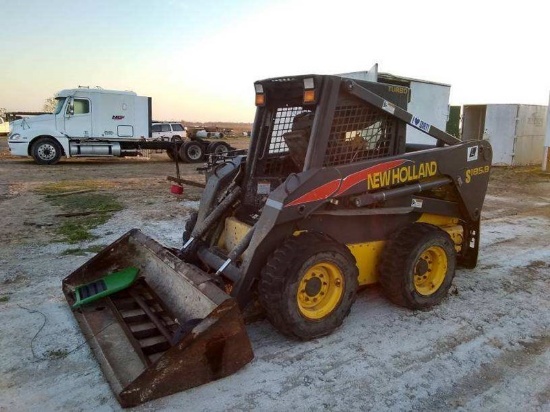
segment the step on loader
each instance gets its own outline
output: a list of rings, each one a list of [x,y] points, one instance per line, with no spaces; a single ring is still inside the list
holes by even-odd
[[[413,309],[426,309],[442,301],[450,288],[457,266],[475,268],[479,248],[481,211],[488,184],[492,153],[488,141],[461,141],[406,111],[410,90],[406,87],[334,76],[308,75],[269,79],[255,82],[257,108],[248,155],[222,159],[210,169],[198,211],[186,222],[181,249],[167,249],[137,230],[132,230],[63,280],[63,289],[69,305],[75,305],[75,291],[128,268],[138,269],[137,280],[126,288],[75,308],[74,313],[121,405],[131,406],[230,375],[254,358],[241,313],[259,305],[276,330],[292,338],[307,340],[329,334],[342,324],[356,298],[358,288],[378,282],[387,298],[396,304]],[[407,127],[415,128],[434,138],[434,146],[407,143]]]

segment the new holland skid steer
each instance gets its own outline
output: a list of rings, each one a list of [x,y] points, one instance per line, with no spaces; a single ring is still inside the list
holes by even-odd
[[[248,155],[220,161],[211,168],[198,212],[187,221],[181,250],[165,248],[136,229],[132,230],[63,280],[63,292],[122,406],[130,406],[230,375],[252,360],[253,354],[243,321],[242,311],[259,304],[274,327],[287,336],[307,340],[329,334],[341,325],[356,298],[357,288],[378,282],[391,302],[413,309],[425,309],[442,301],[451,286],[457,264],[470,269],[476,266],[480,233],[480,215],[488,184],[492,151],[487,141],[462,142],[406,111],[410,91],[407,87],[328,76],[310,75],[269,79],[255,83],[257,109]],[[407,125],[434,137],[433,147],[406,143]]]

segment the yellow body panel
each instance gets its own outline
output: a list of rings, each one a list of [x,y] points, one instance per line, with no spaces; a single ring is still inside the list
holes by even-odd
[[[444,226],[440,227],[440,228],[448,233],[453,241],[455,245],[455,251],[460,252],[462,248],[463,236],[463,234],[464,230],[462,226],[458,225],[454,225],[452,226]]]
[[[428,223],[439,227],[448,233],[455,244],[455,249],[458,253],[461,249],[463,240],[463,235],[464,229],[459,223],[459,219],[454,217],[449,217],[440,215],[428,214],[423,214],[417,222],[420,223]]]
[[[446,226],[456,225],[459,220],[458,218],[439,215],[429,214],[425,213],[415,222],[420,223],[428,223],[439,227]]]
[[[350,244],[346,245],[354,256],[359,270],[359,275],[358,279],[360,287],[378,282],[376,267],[379,261],[380,256],[386,241],[373,241],[364,243]],[[423,214],[417,222],[420,223],[428,223],[439,227],[448,233],[455,244],[455,249],[458,253],[461,249],[463,238],[463,227],[458,223],[459,219],[456,218],[430,214]]]
[[[225,221],[225,227],[218,244],[219,247],[228,251],[231,251],[240,241],[248,232],[251,228],[251,226],[247,224],[240,221],[234,217],[228,217]]]
[[[377,282],[377,273],[376,266],[378,263],[380,255],[386,242],[384,241],[375,241],[371,242],[354,244],[350,244],[346,245],[350,250],[356,260],[356,264],[359,270],[359,274],[358,281],[360,286],[372,284]]]
[[[376,267],[385,244],[384,240],[345,245],[348,247],[355,258],[359,273],[358,281],[360,286],[370,285],[377,282],[377,271]],[[420,223],[428,223],[439,227],[450,235],[455,245],[456,252],[460,252],[463,239],[463,228],[459,223],[459,219],[451,217],[429,214],[424,214],[416,221]],[[225,227],[218,245],[219,247],[228,251],[232,250],[248,232],[251,226],[238,220],[234,217],[230,217],[225,220]],[[292,234],[298,237],[303,231],[297,231]]]

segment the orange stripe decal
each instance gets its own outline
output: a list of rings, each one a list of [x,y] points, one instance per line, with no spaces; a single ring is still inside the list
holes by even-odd
[[[298,205],[327,199],[333,196],[341,195],[356,185],[367,180],[370,174],[381,172],[397,167],[410,160],[400,159],[376,165],[351,174],[341,179],[336,179],[322,185],[314,189],[285,205],[285,207]]]
[[[293,206],[305,203],[308,203],[320,200],[324,200],[328,198],[337,192],[339,188],[342,179],[336,179],[316,188],[302,196],[287,204],[286,206]]]

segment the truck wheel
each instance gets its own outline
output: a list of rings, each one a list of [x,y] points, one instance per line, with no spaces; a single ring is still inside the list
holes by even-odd
[[[36,163],[44,165],[46,164],[51,165],[58,163],[61,157],[62,151],[61,147],[57,141],[50,137],[41,137],[33,143],[31,152],[34,159]]]
[[[329,334],[342,324],[355,300],[358,286],[358,270],[353,256],[348,248],[321,234],[309,233],[290,238],[272,254],[262,272],[258,287],[259,300],[266,312],[268,319],[283,334],[305,340]]]
[[[446,296],[450,287],[455,274],[456,262],[456,253],[453,242],[446,232],[435,226],[422,223],[415,223],[397,232],[385,247],[380,258],[379,273],[379,280],[383,290],[388,298],[395,304],[413,309],[425,309],[437,304]]]
[[[227,155],[230,149],[230,147],[227,143],[223,142],[213,142],[208,145],[207,149],[207,153],[212,154],[218,156],[222,156]]]
[[[195,163],[203,161],[204,155],[204,150],[203,145],[198,142],[194,141],[190,141],[185,143],[180,147],[179,154],[182,160],[189,163]]]
[[[177,160],[176,159],[175,155],[174,154],[174,150],[172,149],[166,149],[166,152],[169,158],[173,161]]]

